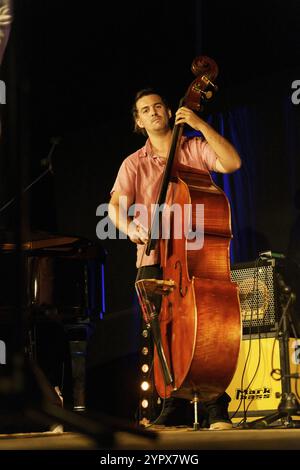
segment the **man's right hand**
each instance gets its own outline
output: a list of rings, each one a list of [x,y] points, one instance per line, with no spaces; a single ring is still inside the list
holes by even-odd
[[[140,244],[146,244],[148,241],[148,234],[144,228],[143,227],[132,222],[129,226],[128,229],[128,236],[133,243]]]

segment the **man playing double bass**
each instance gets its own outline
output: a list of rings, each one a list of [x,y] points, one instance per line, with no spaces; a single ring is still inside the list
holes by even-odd
[[[148,240],[148,224],[135,223],[134,218],[128,215],[128,208],[134,204],[141,204],[146,207],[149,214],[152,203],[156,202],[172,139],[172,131],[170,126],[171,110],[162,96],[152,89],[143,89],[136,94],[132,111],[134,121],[135,131],[148,137],[144,146],[129,156],[123,161],[111,192],[111,198],[109,206],[109,216],[118,229],[127,234],[131,241],[137,245],[137,257],[138,279],[161,279],[159,244],[146,256],[144,247]],[[175,124],[187,124],[196,131],[200,131],[203,137],[181,137],[178,148],[178,162],[196,169],[226,173],[230,173],[239,169],[241,165],[241,160],[236,150],[230,143],[190,109],[184,106],[178,109],[175,116]],[[203,404],[208,417],[206,425],[211,429],[228,429],[232,427],[228,413],[228,404],[231,398],[225,393],[217,399]],[[163,414],[154,423],[167,425],[186,424],[179,421],[178,408],[182,408],[183,399],[171,397],[167,399]],[[161,308],[157,299],[157,311]]]

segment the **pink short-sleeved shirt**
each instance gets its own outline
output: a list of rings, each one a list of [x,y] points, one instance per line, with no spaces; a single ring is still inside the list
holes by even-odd
[[[150,224],[151,204],[155,204],[158,196],[161,182],[166,163],[166,159],[153,154],[149,138],[144,146],[129,156],[123,161],[112,189],[111,194],[116,191],[122,195],[127,197],[127,204],[128,208],[134,204],[142,204],[147,207],[148,216],[148,220],[144,220],[139,216],[139,221],[147,230]],[[191,137],[193,138],[182,137],[178,158],[180,163],[195,168],[203,170],[211,171],[215,170],[217,155],[205,140],[200,137]],[[152,250],[148,257],[144,252],[144,245],[137,245],[137,267],[159,263],[159,245],[157,242],[155,250]]]

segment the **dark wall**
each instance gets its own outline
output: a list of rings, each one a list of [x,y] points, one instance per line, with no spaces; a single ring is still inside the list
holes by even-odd
[[[288,123],[282,116],[285,103],[289,103],[291,80],[300,79],[299,65],[299,10],[297,1],[247,2],[188,1],[188,8],[178,8],[170,1],[106,3],[105,9],[96,2],[59,1],[59,7],[52,1],[24,0],[16,11],[19,16],[14,26],[2,73],[13,81],[15,70],[21,72],[18,76],[18,91],[23,101],[20,120],[23,132],[19,134],[20,146],[25,145],[28,164],[26,182],[30,181],[43,170],[39,164],[49,151],[51,137],[60,135],[61,141],[53,156],[53,174],[47,174],[30,193],[30,226],[32,230],[44,230],[96,239],[96,206],[109,200],[109,193],[121,161],[144,142],[132,133],[130,110],[132,99],[137,90],[146,86],[158,86],[166,95],[174,108],[193,78],[189,68],[195,55],[204,54],[214,57],[220,68],[218,80],[220,91],[208,110],[211,114],[226,113],[230,118],[239,108],[258,116],[257,124],[251,130],[251,140],[244,143],[250,157],[255,146],[255,165],[248,183],[256,193],[256,231],[282,250],[287,244],[290,227],[297,214],[286,188],[290,187],[288,173],[281,170],[285,167],[284,153],[288,145],[286,127],[296,134],[299,110],[291,106]],[[109,311],[118,311],[131,306],[135,273],[135,249],[127,240],[104,240],[102,245],[107,251],[107,298]],[[2,167],[7,169],[10,181],[14,181],[15,174],[10,167],[8,152],[2,154]],[[3,200],[10,198],[12,185],[6,182],[1,185]],[[10,62],[14,47],[19,51],[19,62],[12,68]],[[291,174],[296,188],[299,165],[296,161]],[[262,133],[255,143],[258,127]],[[13,217],[8,217],[8,223],[13,227]],[[284,217],[279,221],[278,212]]]

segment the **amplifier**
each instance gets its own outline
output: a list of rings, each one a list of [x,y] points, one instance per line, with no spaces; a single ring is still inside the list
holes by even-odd
[[[243,339],[241,343],[241,347],[236,372],[229,386],[226,391],[232,399],[229,405],[229,413],[232,418],[238,418],[239,422],[246,413],[247,418],[265,416],[277,410],[281,398],[282,386],[279,373],[271,374],[273,369],[280,369],[280,348],[278,340],[273,337],[265,337],[261,338]],[[300,341],[290,337],[289,342],[289,354],[290,370],[291,374],[300,372]],[[300,386],[295,378],[291,378],[291,390],[296,396]]]
[[[233,265],[231,269],[231,279],[238,284],[243,330],[243,335],[248,334],[264,332],[273,332],[277,329],[278,320],[280,316],[279,308],[279,304],[276,287],[276,264],[274,259],[268,260],[261,260]]]

